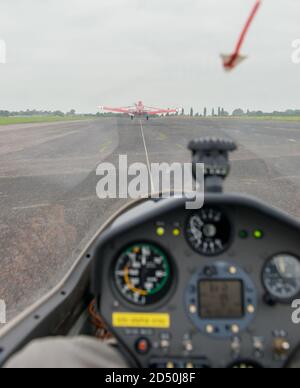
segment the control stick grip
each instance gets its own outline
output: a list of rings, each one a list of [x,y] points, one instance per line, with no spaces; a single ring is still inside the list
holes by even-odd
[[[223,193],[223,183],[229,174],[230,170],[229,152],[237,151],[237,147],[236,143],[230,140],[218,138],[201,138],[190,142],[188,148],[192,152],[193,172],[194,177],[196,180],[196,165],[200,163],[204,164],[205,182],[205,192]]]

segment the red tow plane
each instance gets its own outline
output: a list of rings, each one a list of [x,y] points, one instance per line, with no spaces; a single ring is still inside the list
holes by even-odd
[[[133,119],[136,117],[146,117],[147,121],[150,118],[148,117],[163,114],[168,114],[177,113],[179,109],[163,109],[145,106],[142,101],[140,101],[133,106],[116,108],[104,106],[105,107],[100,107],[100,109],[107,112],[118,113],[127,115]]]

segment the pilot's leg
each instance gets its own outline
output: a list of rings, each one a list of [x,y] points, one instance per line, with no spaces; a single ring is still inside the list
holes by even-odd
[[[116,349],[101,342],[93,338],[87,337],[65,338],[55,337],[34,341],[17,354],[10,359],[5,366],[7,368],[127,368],[126,362]]]

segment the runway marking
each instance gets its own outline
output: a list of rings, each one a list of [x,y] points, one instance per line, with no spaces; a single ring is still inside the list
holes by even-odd
[[[273,181],[282,180],[289,179],[287,180],[296,179],[300,179],[300,175],[286,175],[288,176],[284,176],[272,178]]]
[[[161,132],[160,131],[158,140],[163,141],[165,141],[167,139],[167,135]]]
[[[97,197],[95,196],[87,196],[89,197],[84,197],[77,199],[82,202],[91,201],[96,199],[97,201]]]
[[[100,153],[103,153],[107,150],[107,146],[103,146],[100,150]]]
[[[148,169],[148,171],[150,176],[151,186],[151,190],[153,194],[155,191],[154,182],[153,177],[151,171],[149,155],[146,143],[144,132],[144,128],[142,122],[142,120],[140,120],[140,125],[143,142],[145,150],[146,158]]]
[[[184,150],[185,152],[186,148],[182,145],[180,144],[176,144],[176,147],[181,150]]]
[[[257,179],[249,179],[251,178],[247,179],[247,178],[245,179],[241,179],[241,183],[249,185],[255,184],[259,183],[259,180]]]
[[[61,172],[50,172],[46,174],[40,173],[39,172],[30,174],[20,175],[0,175],[0,179],[12,179],[33,178],[49,177],[62,176],[72,176],[91,173],[92,170],[89,168],[87,169],[81,168],[76,170]]]
[[[108,147],[111,145],[112,145],[112,140],[107,140],[109,141],[106,141],[100,149],[100,153],[107,151]]]
[[[296,140],[294,139],[288,139],[289,142],[296,142]]]
[[[48,203],[49,204],[43,203],[45,204],[40,204],[24,206],[14,207],[13,206],[12,210],[26,210],[39,208],[52,206]]]

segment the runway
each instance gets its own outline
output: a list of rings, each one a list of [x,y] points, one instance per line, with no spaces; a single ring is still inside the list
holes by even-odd
[[[0,127],[0,284],[0,298],[6,301],[9,320],[54,286],[68,270],[78,254],[105,220],[128,200],[99,200],[96,195],[96,186],[99,180],[96,174],[96,167],[103,161],[118,165],[118,155],[128,155],[129,163],[138,162],[149,164],[156,162],[189,162],[191,158],[187,146],[190,140],[203,136],[219,136],[233,139],[239,144],[239,150],[232,155],[232,172],[225,187],[227,191],[243,192],[255,196],[300,218],[300,122],[293,122],[223,119],[178,118],[170,117],[143,121],[124,118],[101,118],[96,120],[47,124],[29,124]]]

